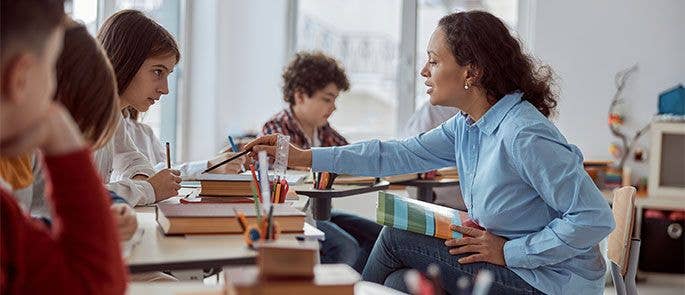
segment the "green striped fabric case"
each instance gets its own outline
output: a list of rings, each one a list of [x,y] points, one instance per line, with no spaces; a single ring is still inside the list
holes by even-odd
[[[454,209],[391,194],[386,192],[379,192],[377,210],[377,223],[383,225],[443,239],[460,238],[462,235],[449,229],[450,224],[460,225],[468,216],[465,212],[459,211]]]

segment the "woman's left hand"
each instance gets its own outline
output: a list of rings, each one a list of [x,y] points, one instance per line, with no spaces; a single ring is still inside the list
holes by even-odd
[[[453,255],[472,253],[461,258],[457,262],[464,264],[479,262],[488,262],[497,265],[506,266],[503,249],[506,239],[492,234],[486,231],[474,228],[454,225],[450,225],[451,230],[461,233],[463,236],[462,238],[450,239],[445,242],[445,246],[452,247],[448,252]]]

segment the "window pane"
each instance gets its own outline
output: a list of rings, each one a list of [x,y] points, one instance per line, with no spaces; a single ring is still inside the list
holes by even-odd
[[[400,37],[401,1],[389,0],[333,0],[329,1],[311,0],[299,0],[296,50],[320,50],[340,61],[344,66],[351,84],[350,91],[341,94],[337,101],[337,110],[330,119],[330,124],[351,142],[373,138],[389,138],[393,136],[397,118],[397,81],[398,48]]]
[[[134,9],[143,11],[148,12],[153,12],[159,10],[164,4],[165,0],[116,0],[115,6],[117,10],[126,9]]]
[[[415,105],[416,109],[420,108],[429,98],[426,93],[425,78],[421,77],[419,74],[427,59],[426,49],[431,35],[441,18],[451,12],[476,10],[480,10],[489,12],[503,20],[512,32],[515,32],[518,24],[518,0],[484,0],[462,1],[424,0],[419,2],[419,7],[417,13],[417,43],[416,54],[417,58],[416,83],[416,96]]]
[[[72,18],[77,21],[83,23],[87,27],[89,32],[94,35],[96,31],[97,22],[98,6],[98,1],[92,0],[72,0],[68,1],[65,1],[64,5],[65,7],[65,12]]]
[[[150,126],[155,134],[159,137],[162,142],[169,142],[172,147],[172,157],[176,155],[176,129],[177,107],[179,74],[182,70],[180,62],[169,77],[169,94],[162,96],[162,99],[141,116],[142,121]],[[132,9],[142,10],[147,16],[155,20],[173,35],[179,47],[183,43],[179,40],[181,24],[181,0],[115,0],[115,10]]]

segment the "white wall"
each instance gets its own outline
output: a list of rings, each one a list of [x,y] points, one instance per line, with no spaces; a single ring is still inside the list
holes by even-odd
[[[215,119],[217,115],[216,109],[217,85],[217,66],[216,62],[218,29],[216,8],[217,0],[203,0],[201,1],[188,1],[189,17],[190,15],[187,37],[187,52],[185,76],[187,88],[185,97],[179,97],[182,101],[180,110],[182,115],[180,143],[182,152],[180,160],[184,161],[205,159],[215,152],[213,135],[216,128]]]
[[[258,0],[248,1],[220,1],[219,9],[220,13],[218,49],[218,71],[219,101],[217,106],[219,111],[217,136],[225,141],[227,133],[240,133],[250,130],[260,130],[263,123],[272,115],[282,108],[281,79],[281,73],[286,61],[286,32],[287,1]]]
[[[632,0],[574,1],[532,1],[538,5],[534,10],[534,34],[532,48],[535,55],[554,68],[560,79],[561,93],[560,112],[556,123],[569,141],[579,146],[587,159],[609,159],[608,145],[616,139],[612,136],[606,123],[609,103],[615,91],[614,76],[616,72],[637,63],[639,68],[629,81],[624,92],[627,119],[626,128],[631,135],[657,112],[657,94],[679,83],[685,83],[685,0],[656,0],[652,1]],[[630,163],[634,171],[647,176],[646,164]],[[649,132],[639,141],[644,148],[649,148]]]
[[[286,27],[287,1],[254,0],[240,1],[197,0],[191,1],[191,24],[189,36],[190,56],[188,101],[188,109],[185,122],[184,150],[182,161],[205,159],[224,145],[228,134],[236,134],[261,128],[262,123],[281,108],[280,75],[286,60]]]

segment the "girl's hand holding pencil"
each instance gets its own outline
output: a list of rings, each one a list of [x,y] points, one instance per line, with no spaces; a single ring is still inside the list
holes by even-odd
[[[181,179],[179,170],[169,169],[163,169],[158,172],[146,180],[152,185],[155,193],[155,198],[157,202],[178,195],[178,191],[181,187],[180,185]]]

